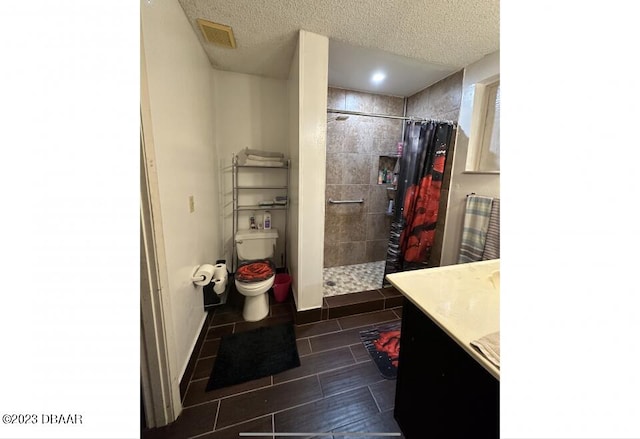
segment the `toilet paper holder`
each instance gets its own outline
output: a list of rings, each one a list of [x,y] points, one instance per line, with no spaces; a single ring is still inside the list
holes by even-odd
[[[223,263],[216,263],[216,266],[209,264],[204,264],[194,267],[193,273],[191,277],[191,281],[197,285],[202,285],[207,284],[215,278],[223,277],[225,281],[225,287],[227,282],[227,276],[228,272],[225,264]]]
[[[228,271],[226,264],[226,260],[220,259],[216,261],[215,266],[214,275],[210,283],[202,288],[204,304],[204,310],[207,311],[219,306],[224,305],[227,301],[231,284],[228,280],[233,277]],[[223,279],[225,281],[221,283],[217,281]],[[221,291],[222,284],[224,287]]]
[[[197,286],[204,286],[208,284],[213,276],[214,272],[214,266],[210,264],[202,264],[202,265],[195,267],[191,276],[191,281]]]

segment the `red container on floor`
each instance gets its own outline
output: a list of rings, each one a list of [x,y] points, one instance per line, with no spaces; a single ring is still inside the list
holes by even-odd
[[[273,287],[275,300],[278,302],[283,302],[287,298],[289,290],[291,283],[291,276],[287,274],[282,273],[280,274],[276,274],[274,281]]]

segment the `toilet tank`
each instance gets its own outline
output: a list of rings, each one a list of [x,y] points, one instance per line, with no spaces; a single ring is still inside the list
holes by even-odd
[[[269,230],[241,230],[236,233],[235,240],[239,261],[259,259],[273,258],[275,251],[276,242],[279,235],[277,229],[273,228]]]

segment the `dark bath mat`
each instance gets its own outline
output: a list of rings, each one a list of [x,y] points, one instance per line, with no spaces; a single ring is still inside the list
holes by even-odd
[[[278,325],[258,328],[250,331],[222,336],[214,366],[205,391],[217,389],[272,375],[296,367],[300,366],[293,323],[286,323]]]
[[[360,331],[360,337],[363,343],[383,377],[387,379],[395,379],[397,376],[397,370],[400,346],[401,322],[395,322],[390,324],[380,326],[371,330]]]

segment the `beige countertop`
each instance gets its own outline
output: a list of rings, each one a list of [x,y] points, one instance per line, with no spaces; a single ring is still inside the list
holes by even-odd
[[[482,337],[500,330],[499,297],[500,299],[499,279],[500,259],[394,273],[386,276],[389,282],[428,316],[489,372],[499,380],[500,370],[469,344]]]

